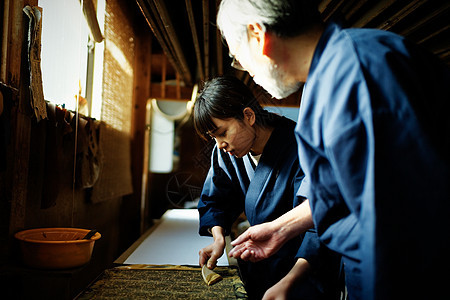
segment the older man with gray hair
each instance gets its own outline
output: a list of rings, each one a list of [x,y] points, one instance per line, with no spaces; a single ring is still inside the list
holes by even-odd
[[[300,0],[223,0],[219,8],[217,23],[233,57],[233,65],[247,70],[256,82],[277,98],[284,98],[303,86],[303,90],[296,133],[300,160],[306,177],[297,194],[309,196],[312,215],[303,207],[298,207],[274,221],[252,227],[233,242],[235,247],[229,254],[234,257],[255,261],[268,257],[290,238],[307,230],[311,216],[321,241],[331,249],[342,255],[350,299],[435,299],[443,296],[449,281],[450,225],[450,120],[448,116],[450,102],[450,70],[438,59],[399,35],[374,29],[345,28],[338,22],[321,23],[314,1]]]

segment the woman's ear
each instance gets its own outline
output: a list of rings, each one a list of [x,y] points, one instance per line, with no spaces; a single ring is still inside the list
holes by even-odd
[[[253,126],[256,120],[255,112],[249,107],[245,107],[243,111],[244,117],[244,121],[248,122],[250,126]]]

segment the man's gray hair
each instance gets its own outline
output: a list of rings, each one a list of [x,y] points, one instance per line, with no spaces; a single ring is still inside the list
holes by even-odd
[[[256,23],[260,25],[264,31],[270,31],[281,37],[288,37],[296,35],[303,29],[315,23],[320,22],[320,17],[317,8],[317,0],[222,0],[220,4],[217,16],[217,24],[224,38],[228,41],[232,40],[237,43],[241,42],[243,38],[247,36],[247,24]]]

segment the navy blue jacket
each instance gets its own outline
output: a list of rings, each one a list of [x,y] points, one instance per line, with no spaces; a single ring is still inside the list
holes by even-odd
[[[449,270],[450,236],[450,117],[450,70],[444,64],[398,35],[380,30],[351,28],[345,29],[334,23],[329,23],[316,48],[302,97],[297,130],[300,160],[308,182],[301,187],[309,197],[314,221],[321,241],[343,256],[346,267],[346,278],[351,277],[348,288],[351,299],[437,299],[447,292],[450,273],[442,270]]]
[[[255,170],[253,170],[251,157],[236,158],[220,150],[216,146],[213,151],[211,159],[211,167],[204,184],[198,207],[200,218],[200,235],[211,235],[207,230],[217,225],[224,228],[227,236],[230,232],[231,226],[236,219],[244,210],[250,224],[254,225],[274,220],[299,204],[299,199],[296,195],[304,176],[299,166],[296,141],[294,131],[296,123],[283,117],[276,117],[278,120],[273,132],[264,149],[263,153]],[[258,298],[262,297],[263,293],[287,274],[296,261],[296,257],[304,235],[302,235],[286,243],[276,254],[266,260],[256,263],[247,263],[244,272],[248,274],[247,290]],[[326,299],[321,297],[322,291],[310,283],[305,283],[302,289],[306,296],[301,299]],[[320,244],[316,235],[316,243],[311,243],[311,247],[302,245],[309,250],[304,252],[314,256],[318,251]],[[336,270],[338,263],[334,263],[330,269]]]

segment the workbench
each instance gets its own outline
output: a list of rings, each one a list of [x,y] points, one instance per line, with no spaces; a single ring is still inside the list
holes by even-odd
[[[133,299],[246,299],[247,297],[244,286],[240,277],[236,261],[225,254],[218,260],[218,267],[214,270],[224,278],[214,285],[208,286],[203,280],[198,260],[198,254],[199,250],[213,242],[212,237],[201,237],[198,233],[198,211],[194,209],[173,209],[166,212],[158,221],[115,261],[116,267],[107,270],[77,298],[78,300],[91,299],[122,299],[126,298]],[[227,251],[228,253],[230,240],[227,236]]]

